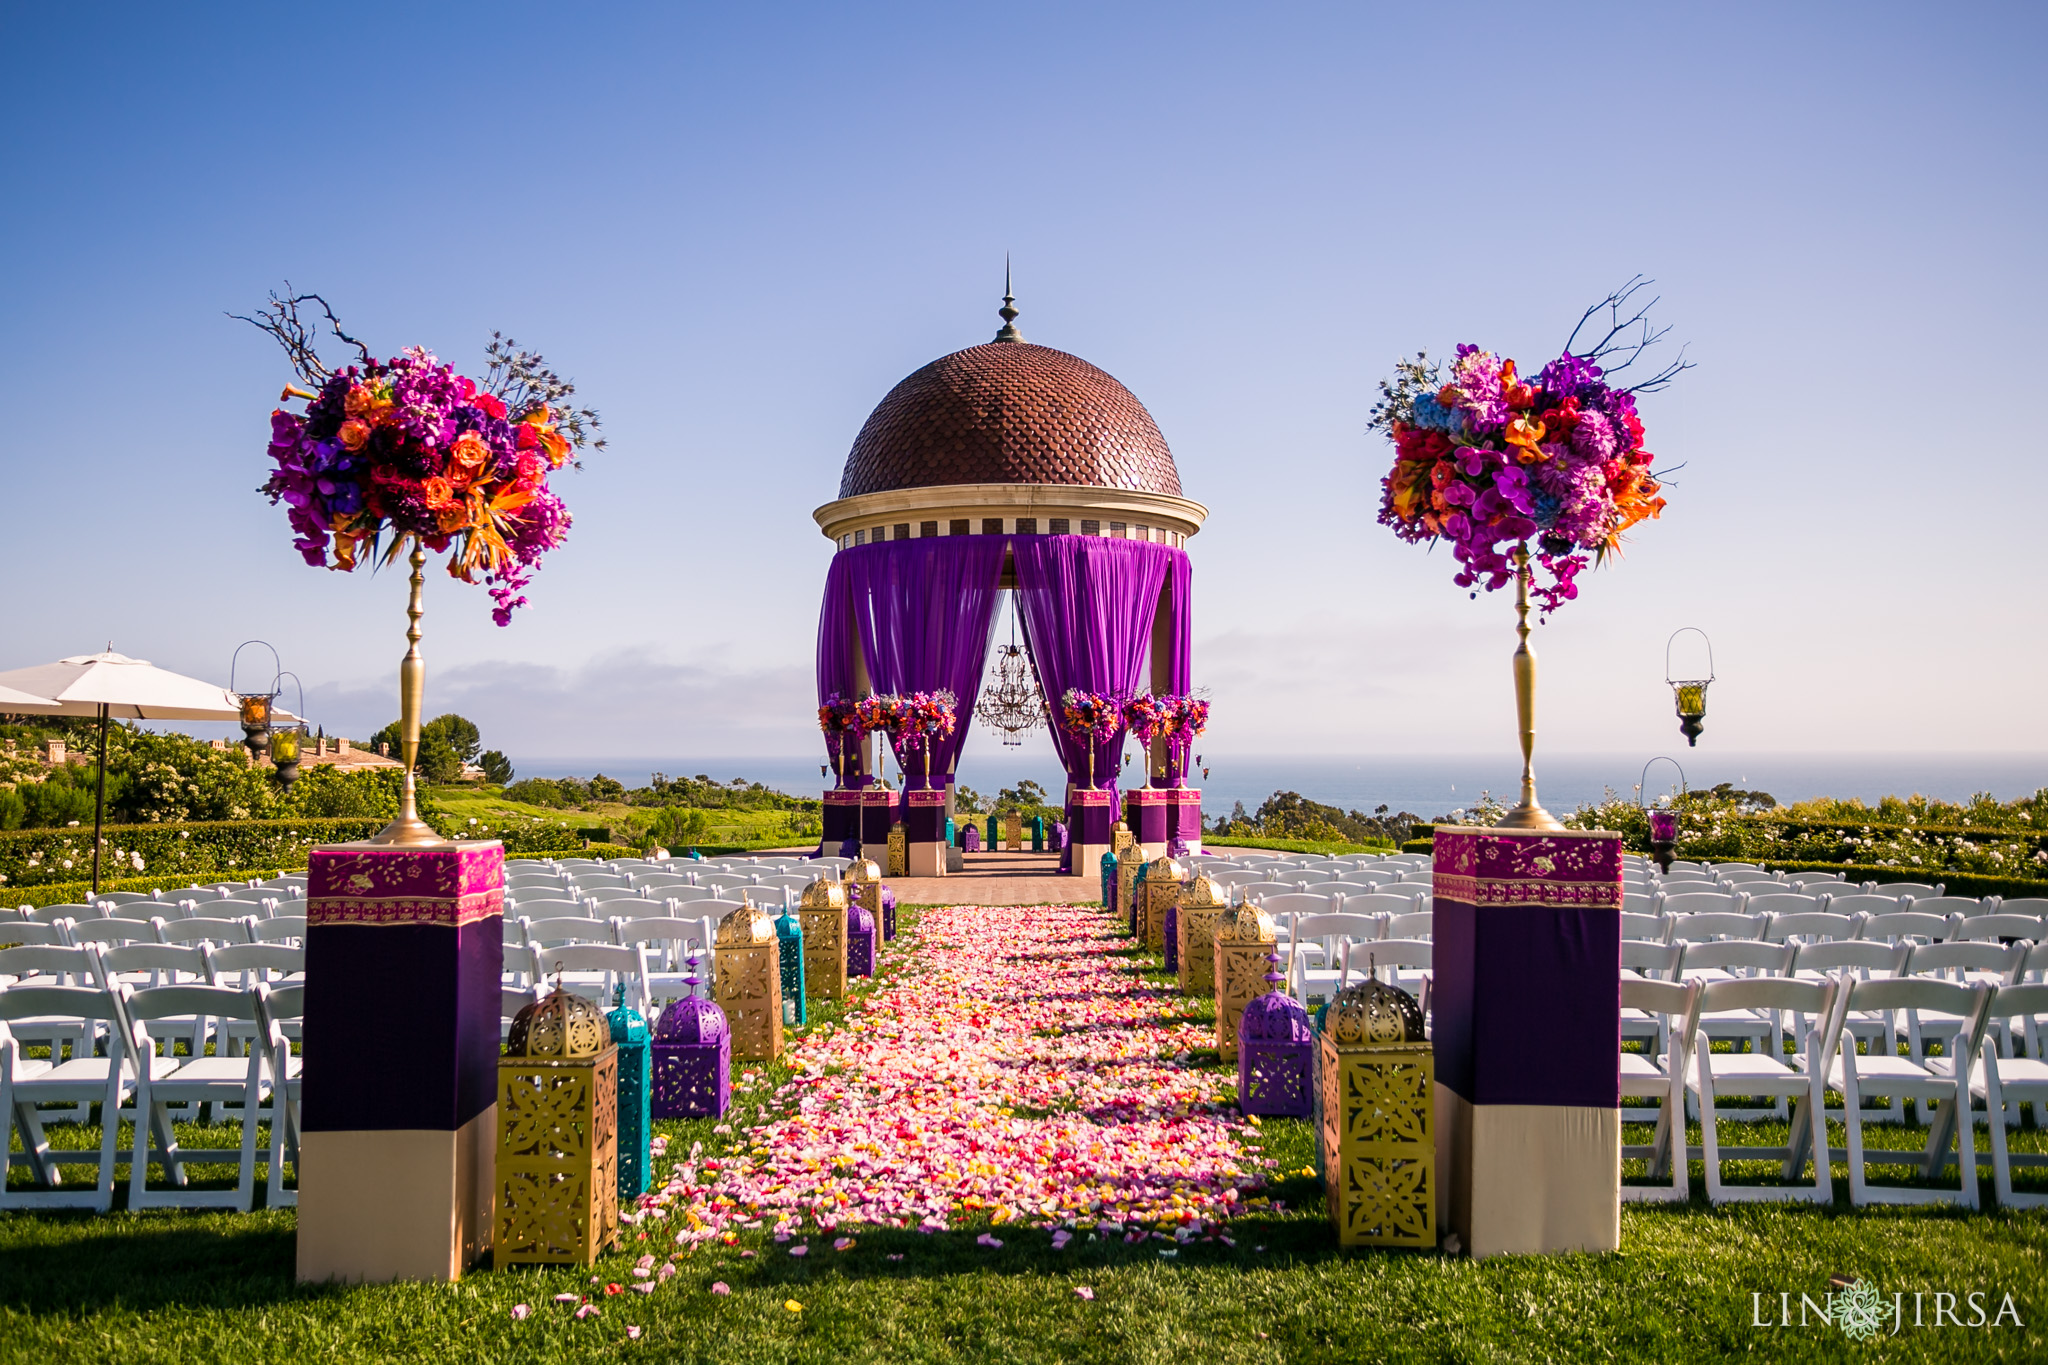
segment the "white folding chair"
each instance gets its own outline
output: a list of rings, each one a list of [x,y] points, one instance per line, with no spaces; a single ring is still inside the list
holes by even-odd
[[[2044,1126],[2044,1115],[2048,1115],[2048,1065],[2035,1045],[2029,1045],[2019,1057],[2001,1057],[1990,1041],[1990,1024],[1997,1023],[2012,1031],[2015,1020],[2024,1033],[2037,1040],[2036,1019],[2048,1012],[2048,984],[2036,983],[2000,987],[1986,1011],[1987,1025],[1972,1075],[1972,1092],[1984,1099],[1986,1120],[1990,1130],[1994,1194],[2000,1208],[2036,1208],[2048,1206],[2048,1193],[2013,1190],[2012,1167],[2040,1168],[2048,1165],[2048,1154],[2012,1152],[2005,1129],[2018,1126],[2020,1105],[2033,1104],[2037,1127]],[[1967,1129],[1963,1144],[1974,1148],[1974,1128]]]
[[[586,890],[579,886],[579,897],[587,904],[593,906],[606,906],[615,901],[635,901],[648,899],[638,887],[623,886],[601,887]]]
[[[95,948],[101,981],[119,982],[134,991],[172,985],[213,985],[204,948],[154,943],[135,943]],[[152,1040],[169,1044],[182,1039],[190,1056],[202,1056],[206,1049],[208,1016],[154,1019],[149,1030]]]
[[[100,944],[117,946],[127,944],[161,944],[167,941],[164,934],[165,922],[161,919],[142,920],[127,918],[101,918],[92,920],[71,922],[67,930],[71,942],[77,946]]]
[[[1760,940],[1768,922],[1763,915],[1753,915],[1726,910],[1673,909],[1674,905],[1682,902],[1700,904],[1693,896],[1671,897],[1663,903],[1663,910],[1670,923],[1669,934],[1671,939],[1699,943],[1722,939],[1743,940]]]
[[[544,996],[542,990],[538,986],[516,987],[501,987],[501,1046],[509,1037],[510,1029],[518,1014],[528,1006],[537,1002]]]
[[[566,918],[582,918],[588,916],[588,908],[584,902],[559,895],[551,895],[546,897],[520,898],[507,906],[505,917],[508,921],[516,916],[533,919]]]
[[[286,1187],[283,1171],[287,1153],[296,1168],[299,1154],[302,1058],[291,1051],[291,1039],[298,1034],[303,1012],[303,985],[287,985],[268,990],[263,1000],[272,1094],[265,1206],[271,1208],[296,1206],[296,1186]]]
[[[1433,971],[1433,945],[1429,941],[1414,939],[1382,939],[1361,942],[1351,941],[1342,952],[1346,977],[1355,972],[1362,978],[1370,974],[1416,995],[1421,989],[1422,975]]]
[[[1857,981],[1895,978],[1903,972],[1912,948],[1908,945],[1859,940],[1842,941],[1832,940],[1797,945],[1789,974],[1799,979],[1820,980],[1848,973]],[[1874,1052],[1897,1053],[1897,1021],[1890,1011],[1866,1009],[1852,1002],[1844,1014],[1843,1029],[1852,1041],[1861,1041]],[[1876,1121],[1896,1117],[1897,1110],[1865,1112],[1866,1121]],[[1804,1032],[1807,1023],[1802,1019],[1793,1022],[1795,1036]]]
[[[273,992],[286,985],[304,985],[305,951],[297,944],[259,943],[210,946],[204,950],[209,978],[212,985],[246,991],[261,983]],[[255,1045],[259,1030],[250,1020],[226,1020],[224,1036],[217,1034],[217,1050],[227,1055],[241,1055],[244,1049]],[[280,1026],[289,1040],[298,1041],[297,1019]]]
[[[1623,973],[1620,985],[1622,1011],[1655,1020],[1653,1034],[1660,1033],[1670,1041],[1665,1048],[1640,1053],[1624,1049],[1620,1055],[1620,1083],[1624,1121],[1655,1121],[1652,1142],[1645,1146],[1623,1145],[1621,1158],[1649,1161],[1651,1181],[1668,1180],[1669,1184],[1620,1185],[1622,1201],[1648,1200],[1682,1202],[1689,1199],[1689,1163],[1685,1156],[1685,1085],[1702,987],[1698,981],[1677,984]],[[1643,1106],[1627,1106],[1628,1099],[1658,1099],[1654,1112]]]
[[[1893,943],[1908,942],[1938,943],[1949,939],[1961,921],[1953,915],[1942,916],[1892,909],[1872,914],[1866,911],[1860,934],[1863,939]],[[1875,902],[1882,903],[1882,898],[1872,898]],[[1831,906],[1842,902],[1830,901]]]
[[[1361,940],[1377,940],[1381,924],[1377,916],[1309,907],[1291,914],[1288,924],[1287,967],[1289,993],[1306,1008],[1312,998],[1333,999],[1344,983],[1345,974],[1341,966],[1344,943]]]
[[[171,920],[164,923],[162,933],[164,942],[192,945],[204,942],[215,943],[249,943],[253,937],[250,924],[244,919],[217,919],[208,917]]]
[[[1902,976],[1929,976],[1965,984],[1986,983],[1994,987],[2018,984],[2032,945],[2023,941],[2009,946],[1986,942],[1949,942],[1912,945]],[[1928,1033],[1940,1038],[1954,1033],[1960,1021],[1943,1013],[1911,1009],[1906,1012],[1909,1056],[1919,1058],[1925,1055],[1924,1038]]]
[[[1686,1089],[1699,1111],[1708,1196],[1711,1202],[1795,1200],[1830,1203],[1833,1199],[1823,1106],[1825,1082],[1839,1030],[1840,1008],[1846,1003],[1837,981],[1807,982],[1778,976],[1714,981],[1704,984],[1699,1000],[1700,1014],[1743,1012],[1805,1015],[1821,1021],[1803,1040],[1801,1066],[1789,1066],[1780,1057],[1759,1052],[1713,1054],[1703,1029],[1695,1035]],[[1721,1145],[1717,1127],[1720,1094],[1768,1098],[1794,1104],[1785,1145]],[[1730,1186],[1723,1183],[1723,1160],[1772,1160],[1780,1160],[1781,1186]],[[1810,1158],[1814,1173],[1810,1185],[1794,1185]]]
[[[1382,939],[1406,939],[1427,940],[1432,937],[1433,923],[1433,910],[1422,910],[1388,917],[1382,923],[1381,935]]]
[[[1995,987],[1982,983],[1972,986],[1932,979],[1905,977],[1896,979],[1841,983],[1852,1007],[1954,1018],[1957,1025],[1946,1056],[1923,1061],[1890,1053],[1859,1055],[1853,1045],[1840,1049],[1828,1080],[1844,1097],[1851,1204],[1959,1202],[1974,1210],[1979,1203],[1974,1131],[1970,1121],[1970,1063],[1980,1048]],[[1901,1107],[1907,1099],[1920,1103],[1930,1133],[1924,1153],[1864,1148],[1861,1096],[1885,1096]],[[1959,1140],[1960,1185],[1954,1190],[1868,1186],[1865,1163],[1918,1164],[1923,1178],[1936,1179],[1947,1162],[1949,1145]],[[1926,1114],[1929,1104],[1940,1105],[1937,1113]]]
[[[537,947],[549,947],[572,944],[612,944],[616,938],[610,920],[585,916],[537,919],[521,918],[525,944]]]
[[[1679,972],[1684,945],[1641,940],[1624,939],[1621,944],[1621,964],[1625,980],[1630,976],[1680,985]],[[1625,1004],[1621,1011],[1621,1037],[1624,1045],[1633,1040],[1645,1041],[1651,1053],[1662,1055],[1669,1051],[1668,1020],[1660,1013],[1629,1008]],[[1633,1115],[1625,1109],[1623,1115],[1625,1121],[1645,1121],[1654,1115]],[[1688,1045],[1697,1020],[1686,1028],[1685,1039]]]
[[[135,1055],[173,1063],[161,1074],[152,1067],[138,1067],[128,1207],[233,1207],[245,1212],[253,1207],[258,1124],[269,1089],[269,1059],[263,1046],[252,1047],[246,1060],[218,1054],[181,1059],[157,1058],[146,1026],[151,1022],[201,1015],[221,1021],[239,1020],[260,1031],[265,987],[259,985],[248,991],[209,986],[165,986],[135,992],[122,1002]],[[182,1149],[177,1140],[168,1105],[210,1105],[215,1123],[231,1115],[239,1122],[239,1149]],[[238,1183],[233,1191],[205,1191],[190,1189],[187,1163],[222,1162],[239,1158]],[[172,1189],[152,1191],[147,1184],[152,1156],[161,1161]]]
[[[2022,940],[2034,941],[2042,938],[2044,929],[2042,921],[2030,915],[2001,912],[1964,918],[1957,926],[1952,941],[1976,941],[1989,942]]]
[[[1636,941],[1662,943],[1668,940],[1669,924],[1661,915],[1635,912],[1625,909],[1620,914],[1621,934],[1624,941]]]
[[[1802,944],[1824,941],[1847,941],[1859,938],[1866,920],[1862,916],[1839,914],[1829,911],[1808,910],[1781,914],[1769,912],[1763,936],[1769,941]],[[1771,896],[1763,899],[1778,901],[1794,898]]]
[[[256,943],[279,943],[302,944],[306,933],[307,917],[303,915],[278,915],[270,919],[257,922],[253,927],[252,937]]]
[[[626,987],[625,1002],[645,1015],[648,1007],[646,950],[612,944],[580,943],[532,948],[538,980],[559,979],[563,987],[592,999],[602,1009],[612,1009],[618,988]]]
[[[1910,898],[1916,901],[1927,898],[1942,897],[1945,893],[1944,884],[1929,884],[1913,882],[1881,882],[1874,884],[1874,893],[1900,899]]]
[[[9,1188],[0,1166],[0,1210],[28,1208],[91,1208],[104,1213],[111,1207],[116,1170],[119,1113],[122,1098],[133,1083],[133,1060],[124,1041],[128,1036],[119,1000],[126,988],[18,984],[0,991],[0,1122],[6,1126],[0,1136],[10,1147],[18,1134],[22,1152],[7,1155],[7,1163],[29,1166],[38,1189]],[[88,1150],[52,1149],[43,1128],[46,1120],[63,1115],[45,1115],[37,1107],[44,1103],[69,1104],[73,1114],[99,1102],[103,1118],[96,1187],[66,1187],[59,1167],[88,1164]],[[44,1031],[51,1021],[63,1021],[75,1035],[94,1036],[104,1027],[107,1045],[104,1057],[79,1048],[70,1059],[55,1063],[23,1058],[16,1022],[31,1022]]]
[[[617,926],[620,946],[646,949],[648,954],[645,984],[650,1000],[680,998],[685,978],[690,975],[687,958],[693,953],[699,957],[698,986],[708,981],[714,929],[710,920],[663,917],[620,921]]]
[[[1796,950],[1789,946],[1756,940],[1723,940],[1694,944],[1681,938],[1675,941],[1682,948],[1680,979],[1700,979],[1705,985],[1728,980],[1782,977],[1788,974]],[[1742,1008],[1724,1009],[1710,1005],[1704,1007],[1697,1028],[1710,1039],[1747,1040],[1753,1052],[1778,1057],[1782,1052],[1783,1020],[1777,1012]],[[1784,1100],[1780,1096],[1770,1110],[1743,1110],[1739,1117],[1754,1119],[1769,1116],[1786,1117]]]

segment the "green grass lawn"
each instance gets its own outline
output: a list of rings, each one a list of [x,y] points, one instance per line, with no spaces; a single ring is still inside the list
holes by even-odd
[[[565,823],[574,828],[606,828],[613,832],[613,843],[632,843],[631,833],[645,829],[658,808],[634,806],[621,802],[598,802],[570,811],[506,799],[500,788],[452,785],[428,788],[433,800],[451,816],[497,829],[540,822]],[[816,844],[817,834],[792,834],[791,811],[722,808],[705,810],[709,823],[701,844],[705,847],[744,849]]]
[[[1000,1250],[976,1244],[976,1225],[945,1234],[844,1229],[857,1243],[843,1252],[815,1234],[800,1261],[764,1234],[679,1255],[677,1275],[649,1296],[604,1289],[629,1284],[637,1257],[674,1255],[672,1234],[656,1223],[590,1269],[480,1270],[456,1285],[340,1287],[293,1283],[294,1213],[0,1214],[0,1362],[359,1360],[939,1361],[1700,1360],[2041,1360],[2048,1355],[2048,1213],[1849,1210],[1839,1125],[1831,1125],[1837,1206],[1624,1206],[1618,1254],[1489,1259],[1337,1249],[1324,1217],[1307,1123],[1268,1121],[1265,1148],[1281,1175],[1269,1192],[1281,1206],[1232,1223],[1233,1244],[1080,1237],[1055,1253],[1045,1232],[1005,1226]],[[1753,1327],[1756,1293],[1775,1324],[1780,1293],[1822,1301],[1832,1274],[1861,1277],[1907,1297],[1907,1329],[1895,1339],[1860,1345],[1830,1327]],[[677,1156],[694,1142],[731,1152],[771,1109],[786,1066],[736,1066],[735,1107],[724,1121],[659,1122]],[[2014,1296],[2024,1328],[1913,1328],[1914,1292]],[[1869,1129],[1874,1144],[1916,1147],[1923,1131],[1906,1124]],[[1770,1141],[1779,1125],[1728,1123],[1728,1141]],[[98,1128],[62,1125],[51,1136],[69,1147],[96,1144]],[[581,1322],[554,1295],[589,1296],[601,1312]],[[815,1010],[811,1029],[835,1028],[852,1003]],[[194,1183],[231,1184],[231,1169],[200,1167]],[[2031,1124],[2014,1137],[2024,1151],[2048,1147]],[[1758,1162],[1737,1175],[1760,1180],[1776,1170]],[[1210,1018],[1207,1003],[1189,1001],[1188,1018]],[[1648,1125],[1630,1125],[1629,1141],[1647,1141]],[[1134,971],[1154,966],[1130,950]]]

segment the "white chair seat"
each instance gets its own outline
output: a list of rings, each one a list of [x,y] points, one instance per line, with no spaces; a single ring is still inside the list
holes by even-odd
[[[1622,1094],[1634,1096],[1660,1095],[1668,1088],[1669,1079],[1653,1059],[1644,1054],[1625,1052],[1620,1055],[1620,1073]],[[1637,1088],[1630,1088],[1633,1081]]]

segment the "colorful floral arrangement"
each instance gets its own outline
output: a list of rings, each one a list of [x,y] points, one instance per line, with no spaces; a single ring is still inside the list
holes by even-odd
[[[818,708],[818,717],[820,728],[834,757],[836,771],[842,764],[848,741],[858,744],[862,732],[858,720],[856,705],[837,692],[832,692]]]
[[[1163,699],[1148,692],[1139,695],[1124,705],[1123,714],[1125,723],[1135,738],[1142,744],[1149,745],[1154,736],[1171,723],[1170,711],[1162,703]]]
[[[1115,695],[1090,692],[1082,689],[1068,689],[1062,697],[1061,722],[1067,733],[1078,738],[1091,738],[1097,742],[1106,742],[1114,737],[1124,725],[1123,706]]]
[[[448,573],[465,581],[489,584],[497,625],[507,625],[544,553],[562,544],[573,518],[548,481],[586,443],[598,449],[596,413],[561,406],[574,388],[544,369],[541,357],[494,338],[486,381],[480,384],[418,347],[381,361],[334,325],[334,334],[358,348],[360,362],[333,373],[318,359],[296,307],[317,295],[276,298],[257,325],[279,338],[312,391],[287,387],[284,397],[308,400],[304,414],[273,410],[268,452],[276,467],[260,491],[288,505],[295,546],[309,564],[351,572],[359,562],[395,559],[410,539],[434,554],[449,552]]]
[[[1207,699],[1193,694],[1170,698],[1171,725],[1167,732],[1170,753],[1175,757],[1175,776],[1177,780],[1186,771],[1188,758],[1194,740],[1204,733],[1210,716],[1211,702]]]
[[[863,733],[882,733],[894,739],[901,723],[898,714],[899,698],[892,694],[870,694],[853,704],[856,728]]]
[[[1647,282],[1633,281],[1582,317],[1581,328],[1603,308],[1610,310],[1613,324],[1601,345],[1575,354],[1576,328],[1563,353],[1526,380],[1512,359],[1461,344],[1447,374],[1422,354],[1401,363],[1393,380],[1383,381],[1371,425],[1387,430],[1397,456],[1384,481],[1380,521],[1409,543],[1449,540],[1460,567],[1453,580],[1462,588],[1496,590],[1515,578],[1514,548],[1533,540],[1546,581],[1532,581],[1531,589],[1546,615],[1577,595],[1576,577],[1590,562],[1618,552],[1624,534],[1638,522],[1659,516],[1665,505],[1636,407],[1635,394],[1656,391],[1689,366],[1682,358],[1642,384],[1620,388],[1612,378],[1664,334],[1647,326],[1647,304],[1625,321],[1620,315],[1630,296]],[[1616,342],[1640,323],[1640,339]]]
[[[895,698],[898,729],[895,733],[905,749],[913,752],[928,749],[934,740],[948,738],[953,734],[957,723],[957,697],[949,690],[939,689],[929,693],[920,691]]]

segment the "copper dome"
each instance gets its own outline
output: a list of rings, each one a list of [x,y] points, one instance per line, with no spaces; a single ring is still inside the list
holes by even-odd
[[[856,439],[845,465],[838,496],[843,499],[881,491],[953,484],[1039,484],[1105,487],[1183,496],[1172,453],[1148,411],[1128,389],[1103,370],[1069,353],[1019,341],[1000,341],[971,347],[940,358],[904,378],[875,408]]]

